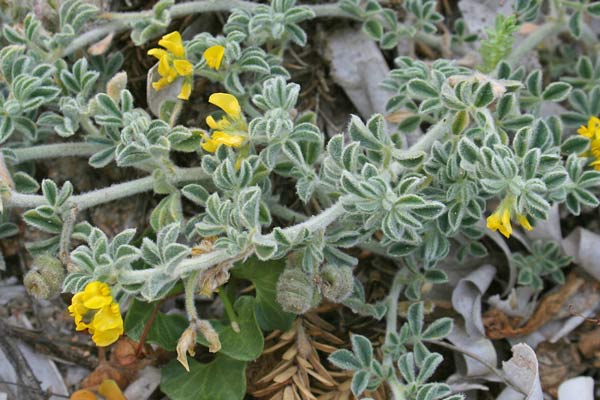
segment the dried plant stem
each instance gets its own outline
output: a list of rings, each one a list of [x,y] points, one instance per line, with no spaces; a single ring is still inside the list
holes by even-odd
[[[527,396],[527,394],[520,388],[513,384],[503,371],[497,368],[483,359],[478,355],[467,350],[443,341],[432,340],[427,342],[461,353],[475,360],[483,365],[496,375],[506,384],[523,395]]]

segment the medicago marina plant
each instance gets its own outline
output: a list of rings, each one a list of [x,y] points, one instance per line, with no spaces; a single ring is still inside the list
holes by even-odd
[[[527,286],[538,296],[546,285],[565,283],[564,270],[572,260],[557,241],[544,235],[551,220],[589,214],[599,205],[600,169],[600,57],[592,23],[600,14],[600,1],[515,0],[508,14],[496,17],[481,34],[469,32],[469,23],[433,0],[394,2],[347,0],[319,4],[282,0],[267,2],[198,0],[178,3],[160,0],[144,11],[101,10],[93,1],[65,0],[37,5],[1,3],[2,31],[0,57],[0,238],[23,237],[26,222],[26,250],[34,259],[23,281],[31,294],[47,300],[60,295],[73,319],[72,329],[88,333],[95,346],[109,349],[127,338],[137,345],[136,357],[145,357],[147,344],[178,354],[161,367],[160,390],[171,399],[235,400],[246,397],[291,399],[370,398],[402,400],[460,400],[488,379],[453,369],[451,353],[467,358],[515,393],[530,395],[533,385],[524,387],[493,362],[470,351],[468,341],[488,340],[459,307],[458,313],[440,313],[435,305],[454,298],[470,272],[491,263],[503,295]],[[372,115],[359,115],[356,94],[331,93],[306,101],[325,79],[323,61],[301,60],[323,50],[322,21],[340,21],[367,36],[369,47],[395,66],[377,80],[387,102]],[[278,375],[259,377],[250,370],[270,353],[284,361]],[[108,209],[143,197],[149,211],[121,215]],[[52,162],[66,160],[88,166],[48,174]],[[341,125],[336,126],[319,107],[320,101],[330,102]],[[577,54],[562,58],[557,46],[567,39]],[[311,335],[321,329],[334,345],[318,344]],[[378,297],[373,290],[372,272],[384,275]],[[566,73],[546,68],[542,61],[555,58]],[[118,220],[112,227],[98,222],[98,212]],[[296,70],[312,71],[308,80]],[[368,57],[362,46],[357,57]]]

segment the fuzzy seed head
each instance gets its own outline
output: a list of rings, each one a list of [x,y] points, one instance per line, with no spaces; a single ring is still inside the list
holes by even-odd
[[[353,289],[354,281],[352,269],[346,266],[338,267],[328,264],[322,268],[320,276],[321,276],[321,290],[325,298],[336,303],[340,303],[347,299],[351,294]]]

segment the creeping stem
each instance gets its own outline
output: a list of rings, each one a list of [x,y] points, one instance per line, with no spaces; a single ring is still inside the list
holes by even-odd
[[[104,145],[82,142],[68,142],[63,143],[47,144],[21,148],[8,149],[10,150],[7,150],[15,155],[17,163],[21,163],[26,161],[46,159],[60,157],[67,157],[71,156],[84,157],[90,156],[106,147]]]
[[[105,13],[100,15],[106,22],[80,35],[71,42],[64,50],[62,56],[66,56],[80,49],[98,41],[110,33],[116,34],[128,30],[131,25],[143,19],[152,17],[153,10],[145,10],[147,11],[135,12]],[[248,1],[230,0],[199,0],[175,4],[169,8],[169,13],[172,19],[198,13],[213,12],[227,12],[235,8],[251,9],[260,4]],[[313,11],[318,18],[344,18],[355,19],[355,17],[342,10],[337,4],[304,5]],[[416,33],[416,39],[427,44],[429,47],[440,48],[442,43],[440,37],[422,32]]]
[[[152,190],[154,182],[153,176],[145,177],[117,184],[101,189],[74,196],[69,199],[70,204],[75,205],[79,211],[115,200]],[[11,191],[9,197],[5,202],[4,206],[8,208],[33,208],[47,203],[43,195],[29,195]],[[179,168],[175,170],[172,179],[172,183],[179,183],[206,179],[207,177],[200,167],[194,168]]]
[[[538,46],[541,42],[550,37],[552,37],[568,29],[567,25],[559,21],[551,21],[553,22],[548,22],[538,28],[521,42],[518,46],[514,48],[507,60],[513,66],[518,64],[520,60]]]

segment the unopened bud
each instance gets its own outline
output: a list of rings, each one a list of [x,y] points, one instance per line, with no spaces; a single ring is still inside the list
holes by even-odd
[[[328,264],[322,268],[320,276],[321,276],[321,289],[325,298],[335,303],[340,303],[347,299],[352,293],[354,285],[354,280],[352,270],[351,268],[346,266],[338,267]]]
[[[285,311],[298,314],[302,314],[319,304],[321,298],[321,294],[315,287],[314,280],[299,268],[288,268],[280,275],[277,286],[277,300]]]
[[[37,257],[33,260],[32,269],[24,276],[24,286],[30,294],[39,299],[47,299],[55,296],[60,293],[65,275],[65,272],[61,262],[56,258],[46,254]]]
[[[120,92],[125,89],[127,85],[127,73],[123,71],[116,73],[108,82],[107,85],[107,94],[115,101],[119,101]]]

